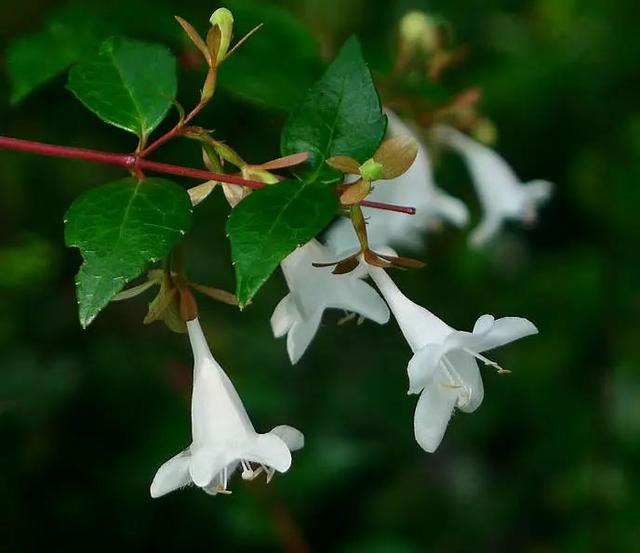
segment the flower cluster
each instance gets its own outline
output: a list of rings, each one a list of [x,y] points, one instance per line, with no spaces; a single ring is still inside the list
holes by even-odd
[[[428,149],[419,138],[395,113],[388,111],[390,137],[402,137],[380,149],[387,152],[358,167],[353,160],[333,159],[332,165],[360,175],[352,184],[376,201],[416,205],[415,217],[389,212],[365,218],[338,219],[326,233],[324,244],[316,238],[294,250],[280,265],[290,291],[276,306],[270,321],[275,338],[285,336],[290,363],[298,363],[319,329],[325,309],[335,309],[385,325],[393,314],[413,354],[407,366],[408,394],[419,394],[414,417],[414,430],[416,442],[427,452],[434,452],[440,445],[454,409],[471,414],[483,402],[484,392],[479,364],[496,368],[499,373],[507,372],[483,353],[537,332],[536,327],[527,319],[516,317],[495,318],[486,314],[478,318],[471,332],[456,330],[425,308],[411,301],[400,291],[387,272],[387,267],[409,261],[395,256],[392,246],[419,247],[425,231],[445,221],[461,227],[469,222],[467,206],[438,187],[434,181]],[[247,481],[264,472],[269,481],[275,472],[286,472],[292,463],[291,452],[303,447],[304,435],[290,426],[279,426],[264,435],[256,432],[231,381],[212,356],[197,317],[186,324],[195,360],[191,414],[193,439],[190,446],[160,467],[150,488],[154,498],[193,483],[210,494],[227,493],[229,477],[238,469]],[[482,223],[471,233],[471,245],[485,244],[508,218],[531,222],[537,206],[549,196],[550,184],[544,181],[521,184],[505,161],[493,151],[453,128],[440,125],[432,129],[432,139],[457,151],[468,165],[485,212]],[[402,170],[384,171],[384,159],[390,159],[388,150],[400,146]],[[370,183],[377,179],[387,180],[373,188]],[[378,291],[366,282],[370,277]],[[348,254],[347,261],[335,261]],[[382,253],[374,254],[370,247]]]
[[[495,318],[490,315],[481,315],[471,332],[455,330],[429,311],[404,296],[388,275],[384,264],[371,264],[362,252],[372,248],[394,254],[392,247],[416,248],[421,245],[425,231],[446,221],[458,226],[467,225],[469,218],[468,210],[460,200],[449,195],[435,184],[427,146],[420,142],[419,136],[394,113],[387,110],[390,135],[412,135],[418,145],[415,161],[405,173],[373,188],[368,197],[377,201],[416,205],[416,215],[412,217],[392,212],[372,213],[363,208],[368,217],[366,223],[367,249],[363,251],[361,234],[346,217],[336,221],[325,234],[325,244],[314,240],[296,250],[280,264],[290,291],[276,307],[271,320],[275,337],[287,336],[287,349],[292,363],[298,362],[319,329],[323,311],[329,308],[339,309],[382,324],[387,322],[391,310],[414,355],[408,364],[409,394],[419,394],[414,421],[415,436],[419,445],[428,452],[434,452],[441,442],[453,411],[474,412],[485,397],[478,362],[495,368],[501,373],[508,372],[482,354],[487,351],[537,332],[536,327],[527,319],[516,317]],[[433,129],[432,139],[457,151],[468,165],[485,212],[484,219],[471,235],[470,241],[473,246],[484,244],[496,233],[505,220],[514,219],[529,222],[534,218],[536,207],[549,196],[551,185],[543,180],[522,185],[505,161],[497,153],[451,127],[439,125]],[[352,272],[330,271],[327,259],[336,259],[355,251],[359,262]],[[369,276],[381,294],[376,293],[365,281]],[[397,259],[380,254],[383,259]]]
[[[440,227],[444,222],[464,228],[471,218],[466,205],[437,186],[432,167],[433,153],[448,149],[460,156],[469,170],[484,216],[468,238],[472,248],[486,245],[507,221],[534,222],[538,207],[550,197],[552,185],[544,180],[522,183],[505,160],[492,149],[458,129],[466,127],[444,117],[434,117],[423,135],[387,108],[388,135],[370,159],[362,161],[341,154],[326,159],[326,164],[345,176],[337,190],[344,216],[332,224],[321,241],[317,237],[295,249],[280,265],[290,292],[277,304],[270,321],[275,338],[286,337],[287,352],[293,365],[302,358],[320,327],[325,309],[334,309],[384,325],[393,314],[413,354],[407,365],[408,393],[419,395],[414,414],[414,437],[421,448],[432,453],[439,447],[454,411],[474,412],[485,398],[480,365],[493,367],[500,373],[510,372],[485,356],[485,352],[538,332],[526,318],[479,316],[471,332],[457,330],[403,294],[386,271],[391,267],[412,268],[423,266],[419,261],[396,255],[394,248],[420,248],[426,232]],[[153,281],[162,285],[158,300],[148,319],[176,320],[175,311],[185,321],[194,357],[193,387],[191,408],[192,440],[190,446],[160,467],[151,485],[151,497],[158,497],[193,483],[211,495],[228,493],[228,480],[237,469],[247,481],[265,472],[268,482],[276,472],[285,473],[292,464],[291,452],[304,447],[303,433],[290,426],[279,426],[264,434],[257,433],[232,383],[212,355],[199,322],[195,303],[190,301],[189,287],[228,302],[223,292],[173,277],[167,270]],[[458,53],[447,49],[435,22],[418,11],[405,16],[400,26],[401,41],[396,70],[404,71],[417,59],[427,58],[428,78],[437,80],[446,67],[457,61]],[[306,162],[307,152],[296,153],[259,165],[249,164],[228,145],[212,138],[206,130],[190,126],[186,135],[201,142],[204,162],[211,171],[222,171],[225,162],[237,167],[243,177],[270,185],[281,179],[270,171]],[[210,88],[202,90],[207,99],[215,86],[216,69],[228,56],[234,18],[227,9],[215,11],[206,43],[186,21],[178,20],[210,65]],[[456,98],[449,107],[455,114],[472,113],[477,128],[480,120],[472,107],[479,96],[472,89]],[[376,213],[360,204],[366,199],[371,203],[415,206],[415,216],[391,211]],[[223,184],[224,195],[233,208],[252,192],[232,184]],[[189,191],[194,206],[208,196],[218,182],[211,181]]]

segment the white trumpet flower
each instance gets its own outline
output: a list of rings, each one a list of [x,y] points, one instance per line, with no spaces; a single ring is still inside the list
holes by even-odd
[[[553,184],[544,180],[534,180],[527,183],[522,183],[507,162],[493,150],[481,144],[453,128],[446,126],[439,126],[434,129],[434,137],[440,142],[452,148],[462,156],[470,172],[484,212],[483,221],[471,232],[470,241],[473,246],[482,246],[496,234],[506,220],[518,220],[528,224],[534,223],[537,217],[537,208],[551,197]]]
[[[477,321],[471,333],[455,330],[429,311],[408,299],[399,289],[383,269],[370,267],[369,272],[388,304],[414,354],[408,366],[410,387],[409,394],[420,394],[414,417],[414,429],[416,440],[421,447],[429,452],[435,451],[441,442],[454,408],[470,413],[479,408],[484,396],[483,384],[477,361],[496,368],[501,372],[507,372],[481,353],[538,332],[535,326],[527,319],[512,317],[497,319],[490,315],[483,315]]]
[[[194,357],[194,376],[191,408],[192,428],[192,442],[189,447],[162,465],[156,473],[150,488],[151,496],[155,498],[193,483],[210,494],[227,493],[228,480],[234,471],[241,466],[243,479],[252,479],[264,471],[269,481],[276,471],[283,473],[289,469],[292,461],[291,452],[304,446],[304,436],[297,430],[288,426],[279,426],[264,435],[256,432],[233,385],[210,351],[198,319],[186,322]]]
[[[324,263],[334,261],[335,257],[332,251],[314,239],[305,245],[298,248],[280,263],[290,291],[277,305],[271,318],[272,329],[276,338],[287,335],[287,349],[291,362],[295,364],[306,350],[318,330],[324,310],[331,308],[352,312],[381,324],[388,322],[390,314],[386,304],[376,291],[361,279],[367,275],[361,268],[350,273],[341,275],[332,273],[332,267],[314,267],[313,263]]]

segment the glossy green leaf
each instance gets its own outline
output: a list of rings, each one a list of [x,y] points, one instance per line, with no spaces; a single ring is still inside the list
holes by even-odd
[[[76,280],[81,325],[86,327],[124,285],[141,274],[149,263],[162,259],[190,228],[192,212],[191,202],[185,190],[173,182],[157,178],[151,178],[139,181],[130,177],[94,189],[81,196],[72,204],[65,217],[65,239],[67,246],[79,248],[84,261]]]
[[[176,67],[175,59],[165,46],[150,44],[118,37],[108,39],[102,44],[99,53],[72,68],[69,75],[68,87],[85,106],[108,123],[141,136],[146,137],[165,117],[171,106],[177,90]]]
[[[7,51],[7,68],[11,86],[11,102],[16,104],[37,88],[64,71],[71,65],[97,49],[104,38],[108,36],[110,29],[109,24],[96,15],[72,5],[54,14],[43,31],[33,34],[20,37],[11,43]]]
[[[291,114],[283,131],[281,146],[283,156],[303,151],[309,151],[311,155],[311,164],[316,172],[323,167],[326,159],[333,156],[342,155],[348,156],[362,162],[371,157],[383,139],[386,129],[386,116],[382,113],[380,100],[372,80],[371,73],[362,56],[360,44],[356,38],[351,38],[345,44],[336,58],[319,81],[309,91],[300,104]]]
[[[284,9],[253,0],[232,0],[226,3],[235,16],[234,36],[239,39],[259,24],[263,24],[262,28],[244,44],[221,66],[219,84],[233,94],[256,103],[279,109],[288,110],[299,101],[320,75],[322,69],[318,45],[309,30]]]
[[[337,197],[332,189],[319,183],[308,183],[297,181],[288,181],[266,187],[256,191],[242,201],[232,212],[227,224],[227,233],[230,239],[237,282],[236,293],[240,307],[245,306],[278,266],[281,261],[298,246],[303,245],[317,235],[333,218],[337,209]]]
[[[283,132],[282,143],[283,156],[309,150],[311,157],[311,169],[301,181],[292,181],[266,187],[253,193],[234,209],[226,227],[231,242],[237,282],[236,293],[240,306],[246,305],[283,259],[297,247],[315,237],[331,220],[337,210],[336,193],[329,184],[338,180],[339,173],[324,164],[326,158],[337,155],[346,155],[362,161],[372,156],[386,132],[386,120],[368,68],[362,56],[360,46],[356,39],[350,39],[317,84],[309,90],[299,106],[291,115]]]

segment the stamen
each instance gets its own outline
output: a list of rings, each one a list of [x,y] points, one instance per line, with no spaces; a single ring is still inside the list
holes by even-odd
[[[337,323],[338,326],[341,326],[347,323],[348,323],[356,318],[356,314],[352,312],[349,312],[345,311],[345,316],[340,319]]]
[[[266,482],[269,483],[272,479],[276,471],[272,468],[267,468],[263,466],[264,470],[265,468],[266,476]]]
[[[473,389],[467,386],[462,378],[448,358],[444,354],[441,358],[442,367],[445,371],[449,377],[451,381],[451,385],[446,387],[457,388],[462,388],[466,397],[465,405],[471,401]],[[456,385],[456,380],[460,384]]]
[[[256,477],[255,476],[254,472],[249,462],[245,461],[246,460],[241,460],[240,462],[243,469],[241,476],[243,480],[251,480]]]
[[[264,472],[264,468],[262,465],[255,470],[253,472],[251,480],[255,479],[256,478],[263,472]]]
[[[484,363],[487,366],[493,367],[497,370],[498,374],[510,374],[511,372],[510,370],[502,368],[499,364],[487,358],[482,355],[471,350],[467,348],[463,348],[463,350]]]

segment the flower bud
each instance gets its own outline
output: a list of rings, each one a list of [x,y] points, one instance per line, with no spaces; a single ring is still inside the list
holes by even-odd
[[[233,30],[234,19],[231,11],[226,8],[218,8],[212,15],[210,19],[211,24],[215,27],[218,27],[220,31],[220,40],[216,56],[216,60],[218,64],[223,61],[227,54],[231,41]]]
[[[382,164],[378,162],[373,159],[369,159],[359,167],[360,174],[364,180],[370,182],[382,178],[384,172],[384,168]]]
[[[399,27],[399,32],[402,49],[407,53],[412,54],[417,53],[428,54],[433,52],[438,49],[439,37],[438,28],[436,23],[432,17],[421,11],[410,11],[400,20]]]
[[[481,118],[473,127],[471,131],[472,136],[478,141],[488,146],[492,146],[496,143],[498,134],[497,128],[495,126],[492,121],[486,118]]]

